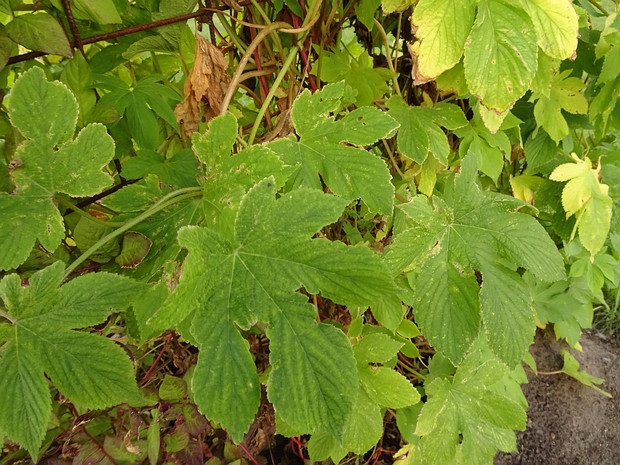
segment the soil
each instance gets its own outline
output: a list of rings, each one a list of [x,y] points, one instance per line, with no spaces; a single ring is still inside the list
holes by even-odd
[[[618,345],[607,336],[594,332],[584,332],[580,341],[584,351],[570,350],[580,364],[580,368],[595,376],[606,379],[600,387],[611,394],[612,399],[564,374],[548,375],[536,375],[528,370],[529,383],[522,386],[529,405],[527,430],[517,434],[518,453],[499,453],[495,459],[495,465],[620,465],[620,362]],[[538,370],[548,372],[561,369],[563,361],[559,351],[569,347],[539,332],[530,350],[536,361]]]

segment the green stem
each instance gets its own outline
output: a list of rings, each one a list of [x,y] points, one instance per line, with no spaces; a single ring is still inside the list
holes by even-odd
[[[77,214],[97,224],[109,227],[119,227],[123,226],[126,222],[119,222],[105,221],[92,216],[92,215],[77,207],[74,204],[60,196],[55,196],[55,199],[61,204],[67,208],[70,209]]]
[[[427,378],[426,377],[417,371],[405,364],[400,362],[398,362],[398,366],[404,369],[414,377],[419,380],[423,381]]]
[[[111,232],[103,237],[81,255],[73,262],[69,265],[65,271],[65,279],[82,263],[90,256],[107,242],[113,239],[154,214],[180,201],[202,196],[202,187],[192,187],[178,190],[165,196],[150,208],[141,214],[131,220],[127,221],[123,226]]]
[[[385,31],[380,22],[374,19],[374,23],[378,30],[381,35],[385,45],[386,53],[386,60],[389,68],[392,73],[392,80],[394,89],[398,95],[402,97],[402,94],[398,82],[398,75],[394,67],[391,56],[391,52],[387,36]]]
[[[607,10],[595,0],[588,0],[590,4],[597,8],[600,12],[606,16],[609,16],[609,12],[605,11]]]
[[[238,65],[235,73],[229,82],[227,91],[222,103],[221,108],[220,115],[225,114],[232,99],[236,91],[245,67],[250,59],[252,54],[265,37],[275,30],[285,28],[291,28],[290,24],[283,22],[275,22],[260,31],[248,47]]]
[[[278,89],[280,84],[285,76],[288,72],[288,70],[296,56],[299,50],[299,44],[291,49],[288,56],[275,80],[271,86],[270,90],[263,103],[256,118],[248,139],[248,145],[252,144],[256,135],[257,131],[270,103]]]

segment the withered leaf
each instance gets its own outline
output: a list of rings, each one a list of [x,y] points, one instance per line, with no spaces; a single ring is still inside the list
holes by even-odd
[[[197,131],[201,116],[202,107],[204,102],[204,120],[209,121],[219,114],[225,92],[225,87],[228,81],[227,68],[227,63],[221,50],[196,33],[196,48],[194,65],[184,84],[185,100],[177,105],[174,112],[180,125],[183,129],[185,136],[189,138],[193,133]]]

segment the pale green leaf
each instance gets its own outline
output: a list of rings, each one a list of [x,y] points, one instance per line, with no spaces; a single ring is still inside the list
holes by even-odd
[[[230,155],[238,133],[238,127],[236,119],[231,113],[228,112],[223,115],[216,117],[209,122],[208,129],[206,133],[202,135],[198,133],[194,134],[192,139],[193,145],[199,160],[205,165],[208,175],[217,173],[220,168],[222,162]]]
[[[517,4],[503,0],[482,0],[479,4],[476,19],[465,47],[465,75],[470,92],[480,98],[482,104],[492,110],[503,112],[511,108],[515,101],[525,94],[536,73],[538,48],[535,28],[526,12]]]
[[[457,454],[465,459],[465,463],[490,463],[498,448],[509,452],[515,445],[513,429],[525,429],[526,417],[524,408],[513,399],[504,394],[500,395],[488,389],[498,382],[515,383],[508,378],[509,370],[485,351],[475,350],[467,356],[457,370],[453,379],[436,378],[425,386],[428,399],[421,411],[415,433],[422,437],[420,443],[422,455],[421,459],[425,463],[453,463]]]
[[[0,207],[4,220],[0,225],[1,237],[14,237],[14,241],[0,247],[0,269],[12,269],[24,262],[37,239],[48,251],[54,251],[64,236],[63,220],[54,202],[53,194],[61,192],[73,196],[88,196],[96,194],[111,183],[112,179],[103,169],[114,155],[114,142],[103,125],[93,124],[83,128],[75,140],[67,140],[73,135],[77,117],[77,106],[73,95],[61,84],[48,82],[41,68],[32,68],[17,81],[12,92],[9,111],[12,122],[28,139],[20,145],[14,156],[22,162],[11,173],[13,181],[17,188],[13,196],[0,192]],[[23,109],[46,107],[48,96],[54,109],[49,115],[57,115],[66,112],[69,118],[32,118],[32,113]],[[11,232],[20,228],[20,235],[16,236]]]
[[[382,7],[384,14],[388,14],[395,11],[402,12],[406,10],[414,4],[414,0],[383,0],[379,3],[383,6]],[[372,24],[366,27],[369,27],[369,29],[372,29]]]
[[[604,244],[607,238],[611,223],[613,202],[612,198],[605,194],[597,193],[590,198],[588,203],[584,208],[583,213],[579,220],[579,238],[585,248],[593,255],[599,252]]]
[[[543,51],[550,56],[561,60],[570,58],[575,54],[577,46],[578,30],[578,16],[570,0],[521,0],[520,3],[525,10],[529,15],[535,27],[538,38],[538,44]]]
[[[0,283],[0,297],[6,310],[5,324],[12,330],[1,332],[9,338],[2,342],[4,349],[0,356],[3,373],[11,375],[0,378],[0,399],[5,407],[0,414],[0,428],[10,438],[19,442],[36,458],[39,447],[43,439],[51,411],[49,387],[44,372],[67,398],[81,408],[104,408],[124,402],[142,402],[135,383],[133,364],[123,350],[111,340],[93,334],[77,332],[71,329],[102,322],[111,312],[124,310],[145,286],[124,277],[102,273],[80,277],[61,287],[64,269],[60,261],[32,275],[28,286],[22,287],[20,278],[14,274],[5,276]]]
[[[424,162],[429,151],[438,162],[444,165],[448,165],[448,157],[451,150],[445,133],[442,128],[455,129],[465,126],[467,121],[462,111],[454,105],[442,103],[430,108],[406,105],[401,97],[393,96],[386,103],[390,114],[400,125],[397,140],[398,148],[401,154],[419,164]]]
[[[550,179],[554,181],[568,181],[562,190],[562,205],[566,213],[567,218],[574,215],[578,218],[579,237],[584,247],[594,255],[602,248],[610,228],[612,211],[612,199],[608,196],[609,187],[599,181],[600,163],[596,168],[592,168],[592,161],[586,157],[583,161],[573,153],[574,163],[567,163],[559,166],[550,174]]]
[[[360,383],[363,388],[370,399],[382,406],[390,408],[401,408],[415,404],[420,401],[420,395],[407,378],[392,369],[385,367],[367,366],[359,370]]]
[[[321,79],[327,82],[336,83],[342,80],[356,92],[355,101],[358,106],[365,106],[372,105],[373,101],[380,98],[390,90],[386,82],[392,78],[392,73],[386,68],[374,67],[368,52],[364,51],[354,59],[347,50],[339,50],[334,53],[330,52],[323,52],[323,58],[321,70]]]
[[[544,129],[555,142],[558,142],[568,135],[569,129],[566,120],[562,114],[562,110],[575,114],[587,114],[588,108],[588,103],[584,95],[579,92],[586,86],[580,79],[575,77],[569,77],[572,70],[567,70],[555,76],[552,82],[548,97],[534,93],[532,99],[539,98],[534,108],[534,114],[537,124]]]
[[[422,0],[416,5],[412,18],[415,36],[419,40],[412,45],[411,50],[414,61],[413,76],[416,84],[420,84],[433,79],[443,72],[451,68],[458,63],[463,53],[463,49],[473,24],[476,7],[476,2],[472,0],[461,1],[443,0]]]
[[[73,57],[73,51],[64,30],[57,20],[46,12],[37,12],[17,16],[6,25],[6,30],[10,38],[16,42],[31,50],[69,57]]]
[[[553,281],[565,278],[563,261],[555,245],[538,222],[529,215],[511,211],[515,206],[509,205],[516,199],[480,191],[474,181],[475,171],[472,157],[468,155],[462,163],[461,174],[456,177],[454,192],[444,201],[438,198],[428,200],[418,197],[401,207],[407,216],[408,229],[397,234],[386,254],[386,260],[393,269],[401,269],[406,273],[414,291],[414,310],[420,329],[438,351],[444,354],[454,363],[459,362],[479,332],[480,319],[479,287],[473,270],[482,271],[483,283],[487,272],[494,272],[488,268],[499,261],[528,269],[544,280]],[[514,320],[515,325],[523,325],[523,318],[518,313],[513,315],[514,309],[505,307],[493,310],[504,314],[495,316],[485,310],[481,319],[486,325],[486,318]],[[517,297],[515,304],[525,302]],[[529,307],[519,310],[525,313]],[[510,358],[514,355],[502,354]]]
[[[604,379],[599,378],[592,375],[583,370],[579,370],[580,364],[567,350],[562,350],[561,353],[564,359],[564,363],[562,371],[585,385],[590,387],[596,390],[602,394],[610,398],[613,397],[608,392],[604,391],[597,386],[603,383]]]
[[[12,123],[27,139],[36,139],[42,144],[54,146],[62,144],[73,136],[78,118],[78,107],[74,96],[66,86],[57,81],[48,82],[42,69],[34,67],[22,75],[15,83],[11,91],[11,97],[8,106],[8,113]],[[45,111],[39,110],[45,107]],[[33,117],[35,113],[37,117]]]

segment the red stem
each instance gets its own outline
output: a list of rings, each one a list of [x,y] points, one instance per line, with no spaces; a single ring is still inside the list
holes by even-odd
[[[249,458],[255,465],[260,465],[255,459],[243,445],[244,444],[239,444],[239,446]]]
[[[162,357],[166,350],[167,346],[170,342],[172,338],[172,333],[170,333],[159,354],[147,372],[138,384],[142,386],[145,382],[150,376],[155,367],[158,363]]]

